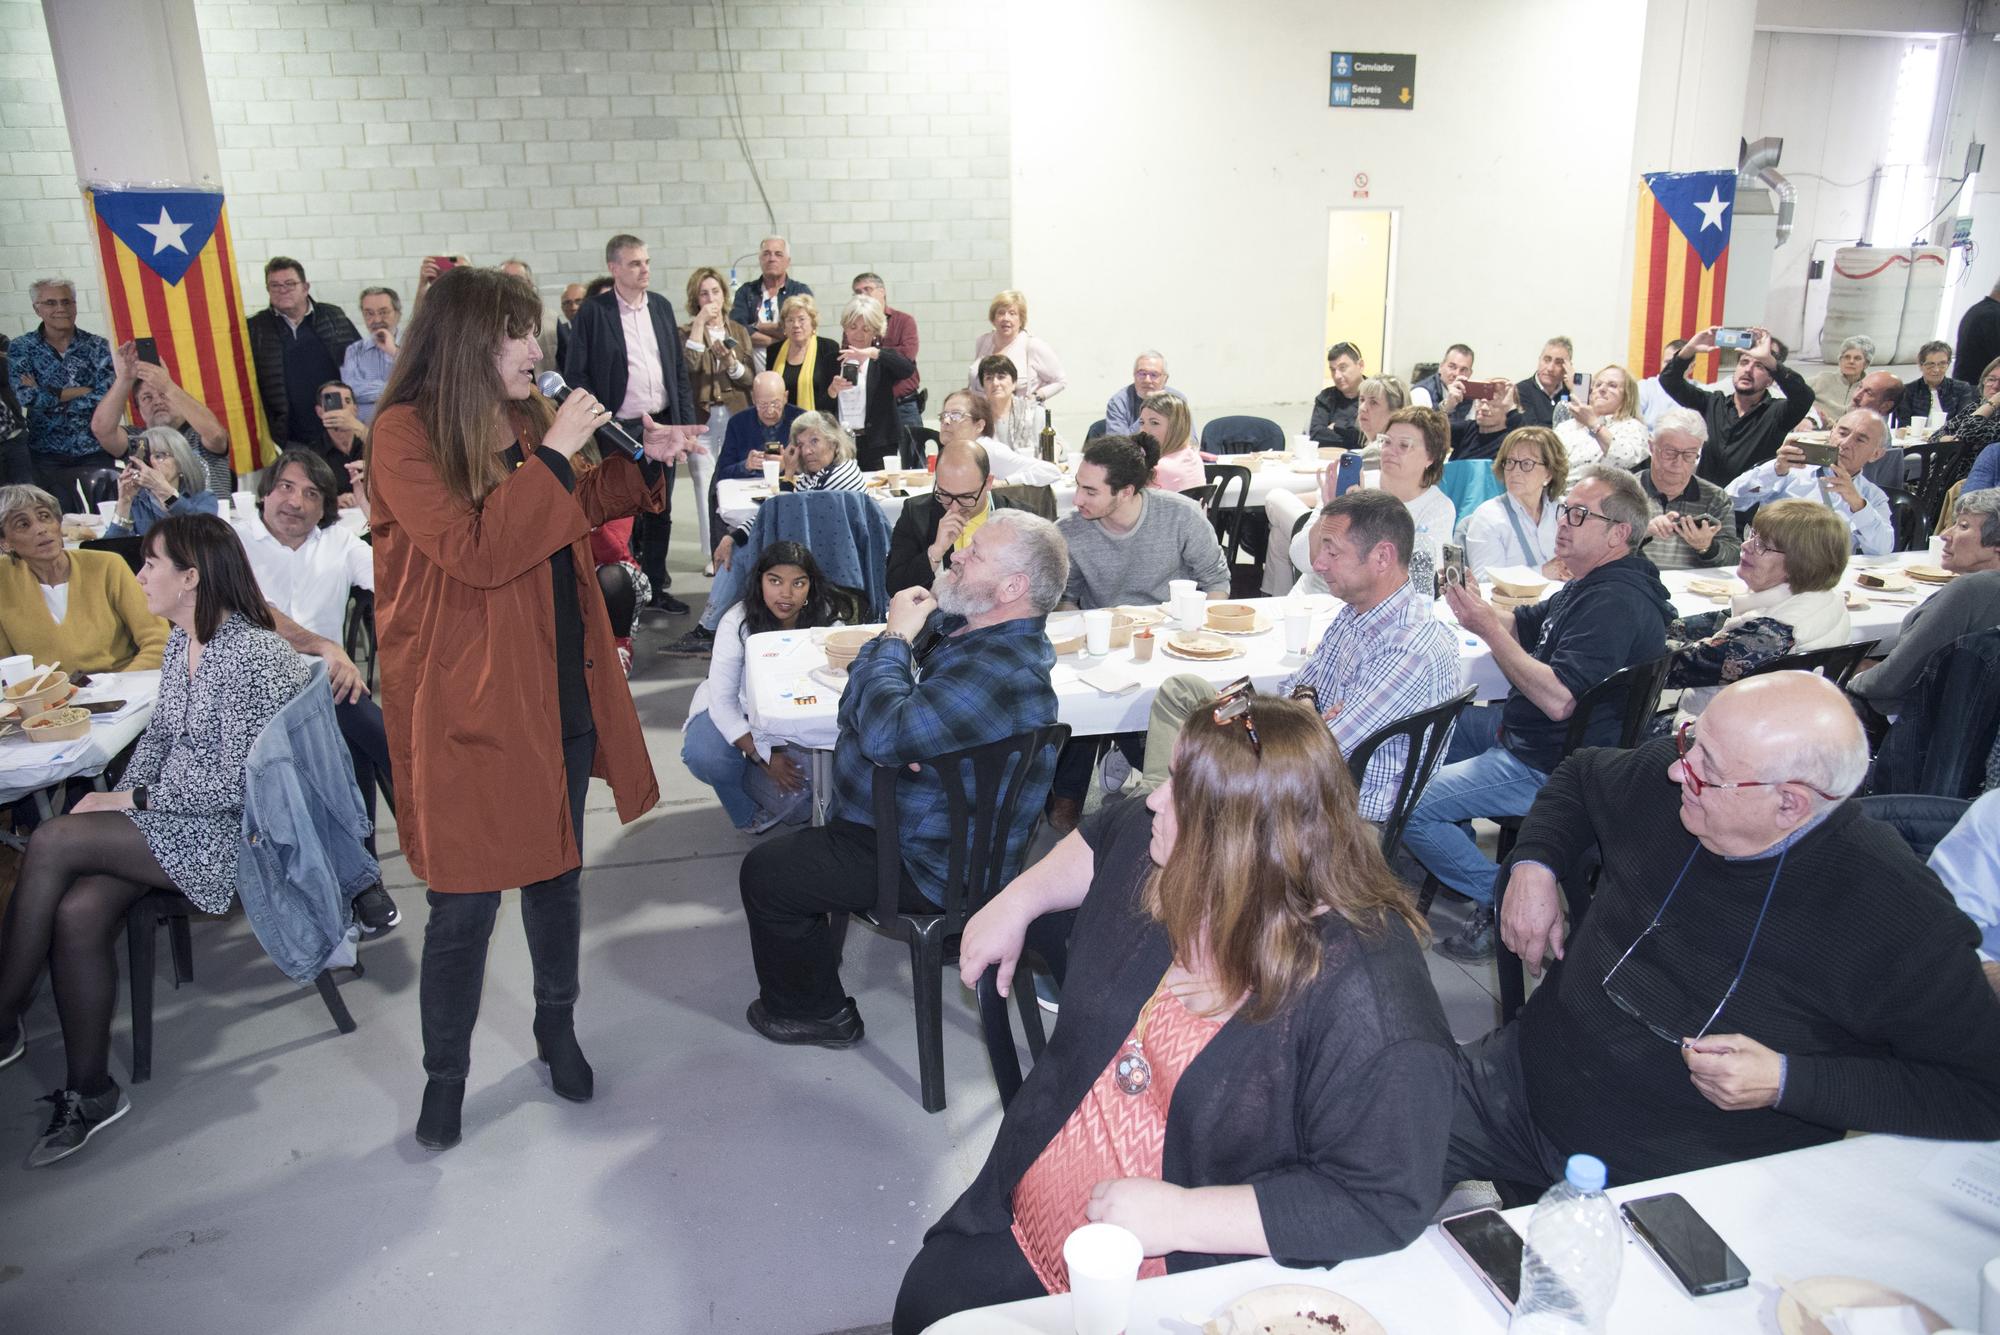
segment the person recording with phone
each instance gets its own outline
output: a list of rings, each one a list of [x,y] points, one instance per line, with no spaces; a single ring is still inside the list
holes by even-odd
[[[621,821],[632,821],[658,803],[658,790],[591,558],[587,537],[594,525],[666,504],[664,467],[699,449],[699,428],[664,424],[645,414],[639,459],[611,432],[612,414],[587,388],[569,391],[558,410],[535,389],[541,302],[530,287],[496,271],[459,266],[441,275],[414,316],[374,428],[371,483],[382,702],[396,782],[399,837],[413,873],[430,885],[419,1000],[427,1081],[417,1128],[418,1143],[440,1151],[456,1144],[489,940],[503,889],[522,884],[521,911],[533,967],[534,1041],[558,1096],[589,1100],[595,1080],[574,1033],[581,929],[579,883],[586,792],[593,773],[610,782]],[[599,432],[606,432],[605,461],[578,478],[571,461]],[[577,334],[617,327],[616,293]]]
[[[155,524],[170,514],[196,513],[215,514],[218,510],[218,498],[210,489],[193,450],[182,434],[170,427],[150,427],[130,438],[119,478],[115,512],[102,537],[144,536]]]
[[[1884,454],[1889,429],[1885,417],[1870,408],[1850,409],[1834,426],[1823,445],[1786,437],[1774,460],[1744,472],[1729,484],[1727,491],[1736,508],[1743,509],[1781,498],[1817,500],[1841,514],[1850,524],[1856,554],[1883,556],[1894,550],[1895,537],[1888,499],[1880,487],[1863,475],[1863,470]]]
[[[901,458],[903,429],[891,388],[915,372],[914,364],[883,342],[888,321],[882,305],[869,296],[854,296],[841,314],[843,337],[836,374],[827,388],[841,426],[855,436],[857,461],[865,471],[876,471]]]
[[[1707,425],[1698,412],[1677,406],[1662,415],[1648,448],[1650,462],[1635,473],[1652,515],[1639,549],[1659,569],[1707,569],[1735,564],[1740,548],[1734,504],[1726,490],[1698,475],[1698,465],[1708,438]]]
[[[135,402],[144,428],[171,427],[194,449],[207,490],[220,497],[231,491],[233,479],[226,428],[205,403],[186,392],[160,362],[156,339],[131,340],[113,350],[114,380],[92,415],[90,427],[99,444],[109,455],[125,455],[129,440],[137,434],[124,424],[128,403]]]
[[[1739,332],[1749,337],[1751,346],[1742,349],[1728,391],[1701,389],[1686,379],[1695,358],[1717,351],[1720,327],[1712,327],[1691,338],[1660,370],[1659,385],[1675,402],[1703,414],[1709,433],[1698,476],[1724,487],[1747,470],[1773,459],[1787,436],[1813,411],[1813,391],[1804,378],[1786,364],[1787,348],[1767,330],[1756,326]],[[1783,395],[1782,400],[1772,393],[1774,384]]]
[[[370,429],[361,419],[353,389],[339,381],[330,381],[317,388],[316,412],[322,426],[320,439],[310,448],[327,462],[336,481],[337,508],[359,508],[365,516],[368,510],[365,477],[365,451]]]
[[[749,407],[749,391],[757,369],[748,330],[727,315],[731,292],[721,272],[706,265],[691,272],[687,286],[689,322],[680,328],[694,401],[695,420],[708,422],[715,407],[721,407],[726,414],[721,428],[726,430],[726,418]]]

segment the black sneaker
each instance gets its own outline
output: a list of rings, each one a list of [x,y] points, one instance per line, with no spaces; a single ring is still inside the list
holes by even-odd
[[[1462,963],[1481,963],[1491,961],[1495,955],[1495,914],[1490,906],[1481,905],[1475,908],[1457,933],[1436,943],[1435,950],[1446,957]]]
[[[656,592],[648,604],[649,609],[660,611],[676,616],[688,614],[691,610],[689,605],[676,597],[669,591],[663,589]]]
[[[28,1168],[44,1166],[65,1158],[83,1148],[89,1138],[130,1111],[131,1105],[123,1090],[114,1082],[109,1090],[87,1098],[73,1090],[59,1089],[40,1100],[54,1103],[55,1110],[47,1130],[31,1150],[26,1162]]]
[[[386,932],[400,923],[400,910],[378,882],[357,895],[352,902],[354,917],[366,935],[372,936]]]
[[[853,1046],[863,1038],[864,1026],[852,998],[847,999],[842,1009],[831,1017],[818,1020],[771,1017],[760,998],[750,1003],[746,1017],[752,1028],[772,1042],[785,1045],[807,1045],[838,1049]]]
[[[695,658],[709,658],[713,650],[714,633],[697,625],[670,644],[657,651],[664,656]]]

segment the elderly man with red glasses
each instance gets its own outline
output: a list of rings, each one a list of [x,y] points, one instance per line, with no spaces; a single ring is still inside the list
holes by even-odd
[[[1747,679],[1721,691],[1693,727],[1629,751],[1585,750],[1563,762],[1540,792],[1514,851],[1501,914],[1501,938],[1538,974],[1547,955],[1562,961],[1511,1024],[1462,1049],[1447,1178],[1550,1183],[1572,1151],[1599,1153],[1614,1183],[1637,1181],[1837,1140],[1851,1130],[1982,1141],[2000,1136],[2000,1008],[1979,967],[1979,932],[1898,833],[1847,800],[1864,778],[1869,756],[1859,724],[1836,686],[1812,674],[1784,672]],[[1557,882],[1577,872],[1594,847],[1604,863],[1594,901],[1568,933]]]

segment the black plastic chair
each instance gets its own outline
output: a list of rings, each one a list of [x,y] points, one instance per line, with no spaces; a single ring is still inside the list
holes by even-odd
[[[1927,527],[1934,530],[1950,488],[1968,476],[1980,448],[1963,441],[1954,441],[1949,443],[1932,443],[1917,493],[1920,509]]]
[[[344,618],[342,642],[343,650],[360,671],[372,690],[377,688],[377,641],[375,621],[375,596],[373,591],[352,587]]]
[[[108,551],[119,555],[136,574],[144,562],[144,539],[138,536],[129,535],[85,540],[79,543],[79,550]]]
[[[1857,801],[1863,813],[1896,829],[1919,859],[1928,860],[1937,845],[1953,828],[1972,804],[1970,800],[1923,794],[1883,794],[1860,797]]]
[[[1103,436],[1107,433],[1107,420],[1101,418],[1094,421],[1087,429],[1085,439],[1086,443]]]
[[[1193,501],[1207,510],[1216,490],[1216,484],[1209,483],[1200,486],[1183,489],[1179,494]]]
[[[1753,676],[1785,671],[1815,672],[1837,685],[1843,686],[1875,648],[1878,641],[1869,641],[1786,655],[1763,664],[1744,675]]]
[[[1241,548],[1250,482],[1250,470],[1242,465],[1220,464],[1205,464],[1204,471],[1209,483],[1214,489],[1206,508],[1224,552],[1226,566],[1234,567]]]
[[[155,930],[163,924],[168,930],[175,988],[194,979],[190,919],[196,908],[178,891],[161,889],[148,892],[134,903],[125,915],[131,1011],[131,1080],[135,1085],[151,1079],[156,945]],[[332,978],[332,970],[323,970],[314,982],[340,1034],[353,1033],[357,1027]],[[363,968],[358,959],[351,968],[354,977],[363,976]]]
[[[1271,419],[1250,415],[1218,417],[1204,426],[1201,435],[1201,448],[1215,455],[1283,451],[1288,447],[1284,428]]]
[[[1909,551],[1926,549],[1930,527],[1924,520],[1922,507],[1917,497],[1904,488],[1883,489],[1890,506],[1890,518],[1894,534],[1895,550]]]
[[[1408,739],[1409,751],[1391,812],[1382,825],[1381,845],[1385,858],[1393,858],[1409,815],[1439,764],[1451,726],[1461,711],[1474,700],[1477,692],[1471,687],[1441,705],[1390,722],[1357,744],[1346,760],[1356,789],[1362,785],[1367,765],[1381,746],[1397,736]],[[1428,909],[1428,895],[1420,909]]]
[[[1602,865],[1598,847],[1594,844],[1582,853],[1574,873],[1558,881],[1566,903],[1567,925],[1565,941],[1573,941],[1582,917],[1592,902]],[[1524,963],[1499,939],[1496,930],[1496,966],[1502,1024],[1511,1023],[1527,1000]],[[1512,868],[1503,861],[1497,872],[1493,893],[1493,905],[1498,915]],[[1544,972],[1545,984],[1562,966],[1562,960],[1548,960]]]
[[[948,804],[950,839],[941,913],[911,914],[900,909],[901,854],[896,796],[903,766],[877,767],[872,792],[878,863],[878,900],[874,910],[854,915],[877,930],[907,943],[911,956],[922,1106],[930,1113],[946,1107],[943,1071],[942,973],[947,961],[945,939],[959,935],[968,919],[1004,887],[1009,867],[1021,850],[1005,844],[1024,801],[1036,812],[1045,804],[1055,758],[1070,735],[1068,725],[1056,724],[920,763],[940,774]],[[1008,1064],[1018,1087],[1019,1069],[1010,1033],[999,1043],[986,1006],[981,1009],[997,1083],[1003,1083]],[[1025,1012],[1034,1005],[1031,988],[1016,986],[1017,997],[1024,998],[1024,1025],[1033,1020]],[[1030,791],[1030,772],[1046,757],[1045,775]],[[1001,1007],[998,1028],[1005,1030],[1005,1007]],[[972,790],[963,782],[969,769]]]
[[[926,467],[926,445],[940,445],[941,437],[936,429],[922,425],[915,427],[904,427],[899,461],[904,470],[912,470]]]
[[[1878,750],[1867,790],[1872,793],[1917,793],[1968,799],[1978,796],[1984,783],[1986,765],[2000,733],[2000,627],[1969,634],[1934,652]]]

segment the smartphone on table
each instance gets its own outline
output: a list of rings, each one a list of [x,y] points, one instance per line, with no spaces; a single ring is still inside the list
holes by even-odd
[[[138,337],[133,340],[134,346],[134,355],[137,361],[158,365],[162,365],[156,339],[152,337]]]
[[[1669,1193],[1626,1202],[1619,1208],[1631,1229],[1690,1295],[1698,1297],[1746,1286],[1750,1271],[1714,1229],[1679,1194]]]
[[[1473,1268],[1487,1288],[1509,1313],[1513,1311],[1519,1298],[1525,1240],[1497,1210],[1489,1208],[1449,1217],[1438,1225],[1451,1248]]]

